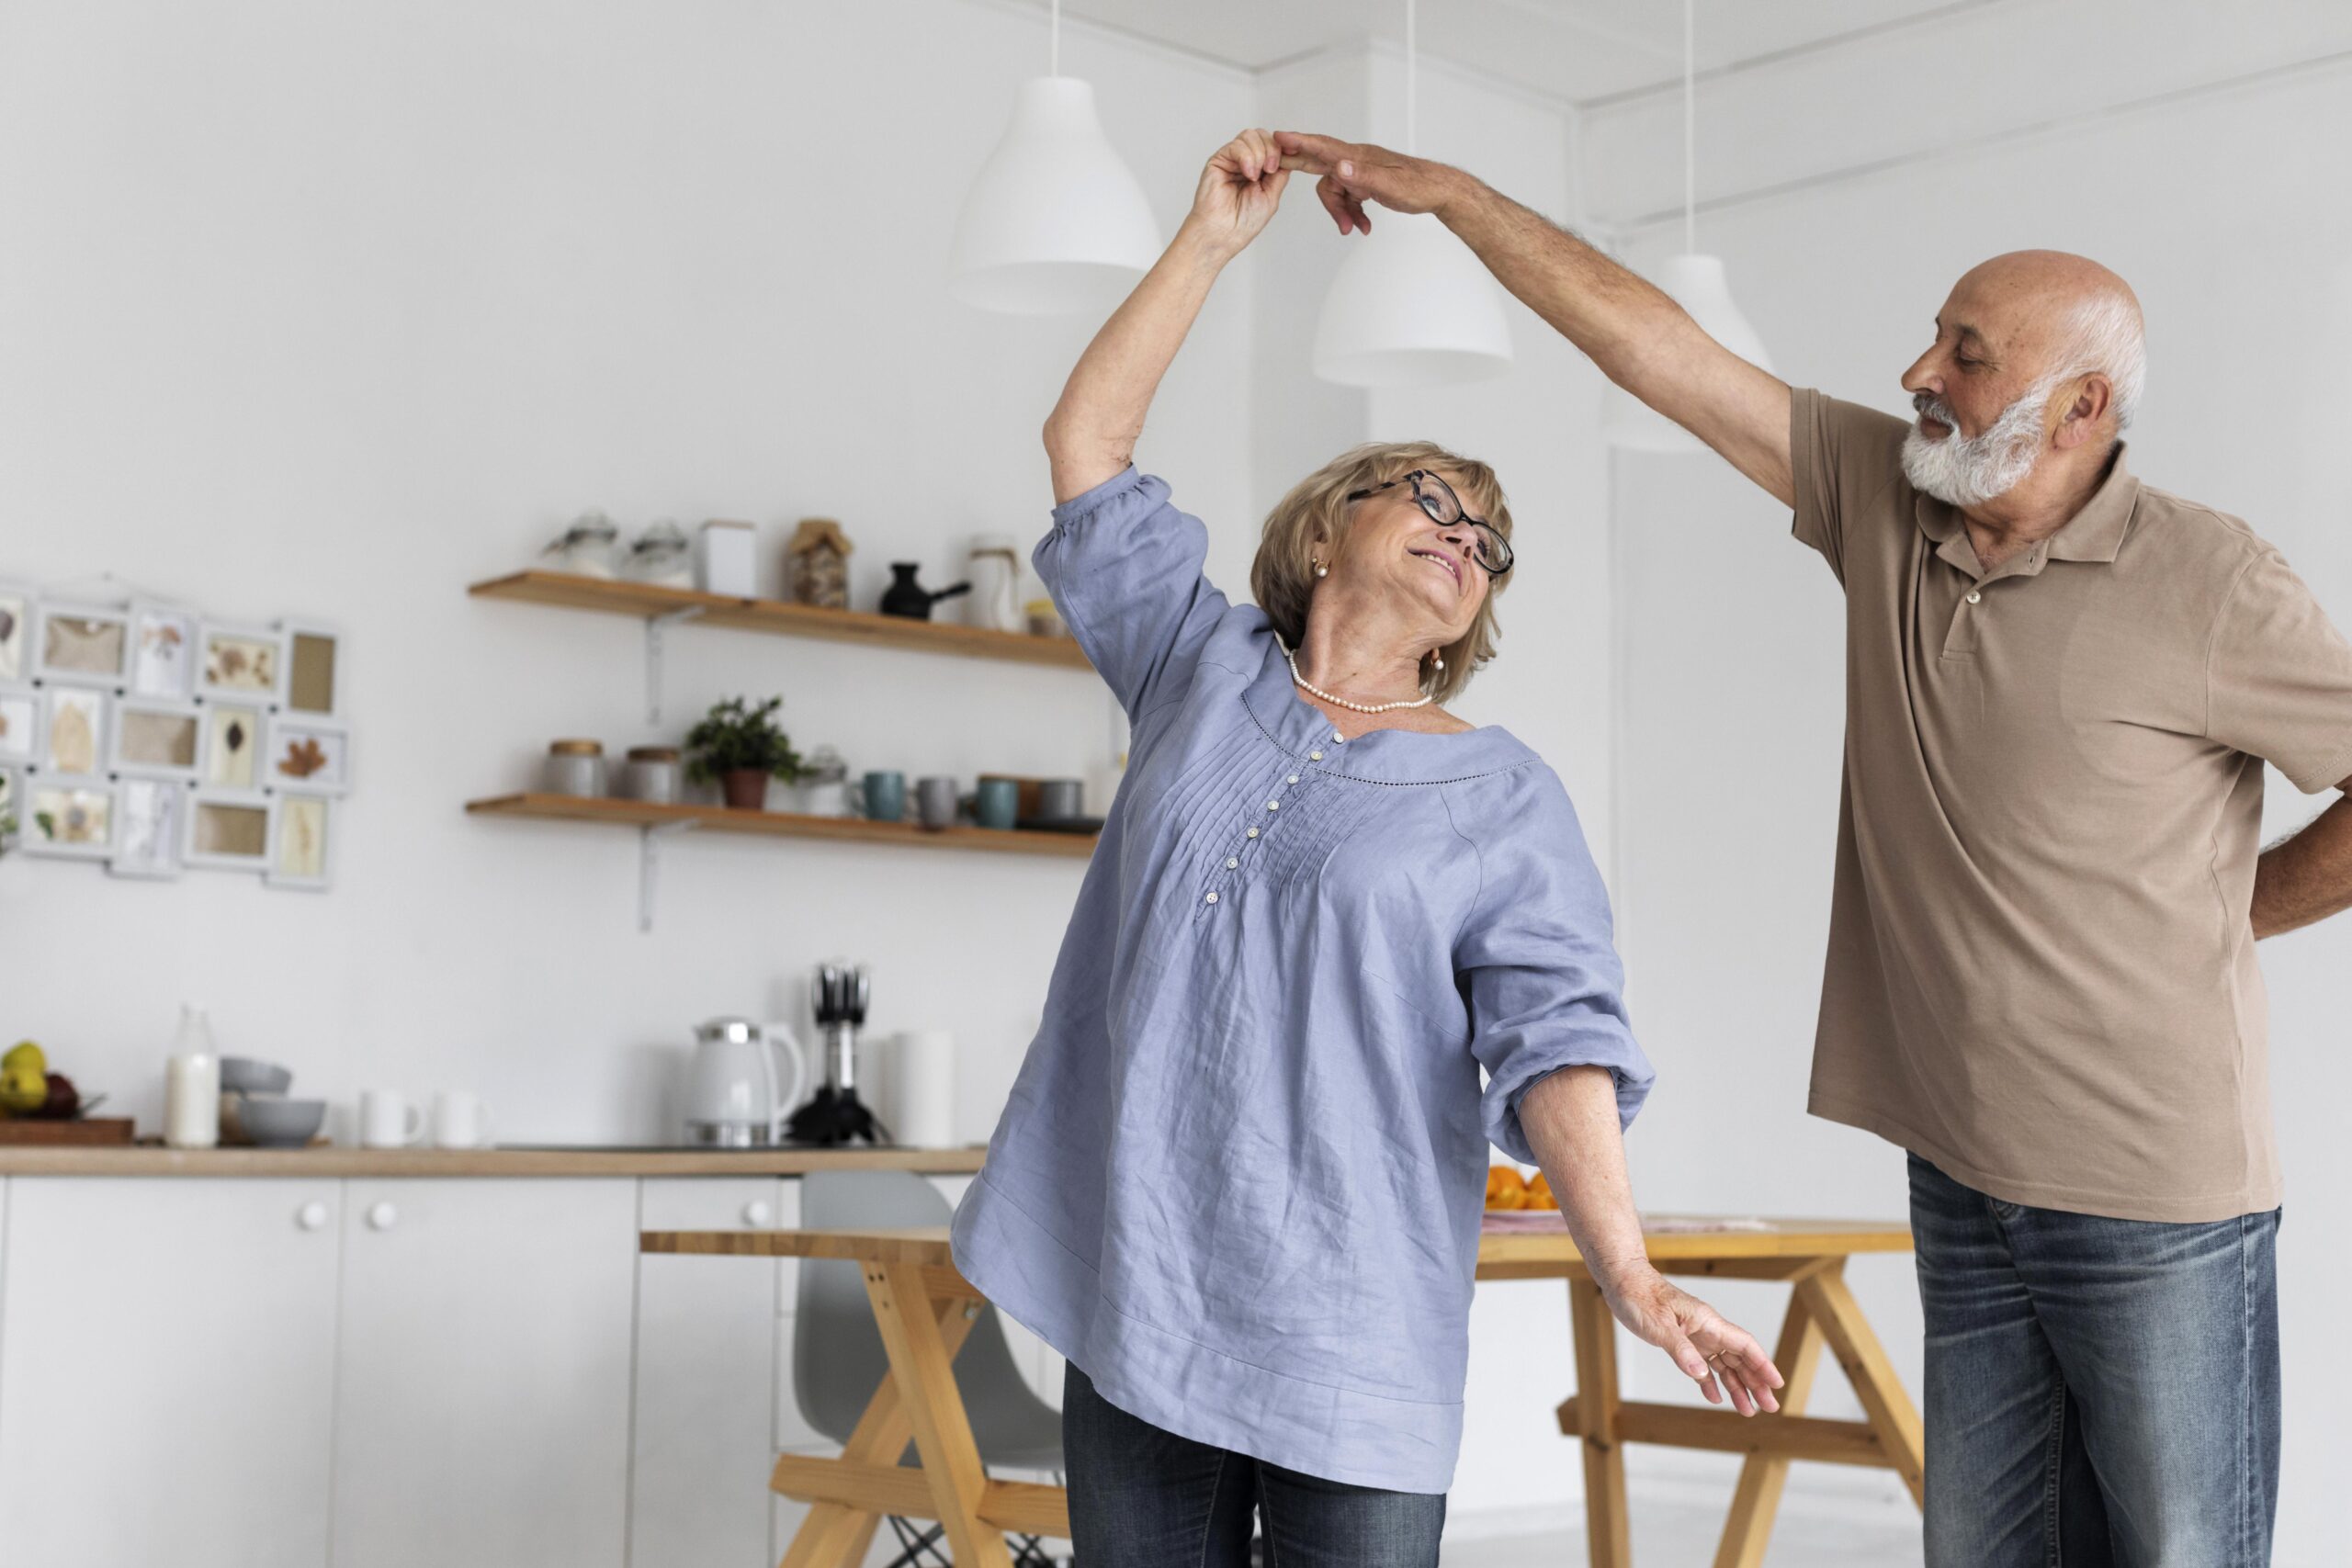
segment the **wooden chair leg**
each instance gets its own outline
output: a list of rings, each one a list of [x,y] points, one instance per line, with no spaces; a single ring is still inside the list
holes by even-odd
[[[1813,1276],[1799,1282],[1799,1297],[1817,1320],[1881,1442],[1917,1504],[1924,1500],[1924,1440],[1920,1416],[1839,1271]]]
[[[1580,1273],[1568,1280],[1578,1390],[1577,1394],[1589,1557],[1593,1568],[1630,1568],[1630,1539],[1623,1449],[1615,1435],[1619,1403],[1614,1322],[1599,1286]]]
[[[1788,1473],[1789,1460],[1752,1455],[1744,1461],[1714,1564],[1716,1568],[1760,1568]],[[1825,1337],[1802,1292],[1792,1294],[1773,1358],[1785,1381],[1776,1397],[1782,1412],[1792,1416],[1803,1414],[1819,1367]]]
[[[865,1558],[881,1517],[842,1503],[814,1504],[781,1560],[780,1568],[853,1568]],[[913,1422],[895,1375],[885,1374],[843,1450],[842,1460],[848,1463],[895,1465],[913,1432]],[[967,1314],[963,1300],[942,1299],[931,1304],[939,1339],[950,1361],[970,1331],[975,1318]]]
[[[948,1352],[919,1266],[870,1263],[864,1265],[865,1281],[894,1373],[911,1419],[923,1470],[957,1568],[1011,1568],[1011,1558],[1001,1531],[976,1517],[988,1482],[952,1371]]]

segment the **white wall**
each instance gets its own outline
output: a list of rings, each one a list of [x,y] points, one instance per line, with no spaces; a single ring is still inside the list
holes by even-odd
[[[839,515],[855,540],[855,592],[869,604],[897,556],[950,581],[975,530],[1042,531],[1048,497],[1037,430],[1092,322],[989,316],[952,303],[941,278],[959,196],[1005,120],[1015,83],[1046,68],[1043,15],[948,0],[876,7],[728,0],[305,5],[18,0],[0,55],[0,574],[56,582],[106,570],[231,616],[321,615],[345,627],[357,770],[334,892],[301,896],[214,872],[160,886],[113,881],[91,864],[0,859],[0,1032],[46,1043],[57,1066],[153,1129],[176,1002],[209,999],[225,1048],[291,1063],[300,1090],[345,1100],[363,1085],[479,1088],[513,1141],[660,1136],[673,1048],[714,1011],[797,1012],[806,966],[836,953],[875,963],[877,1028],[950,1027],[965,1045],[962,1134],[984,1138],[1031,1031],[1080,874],[1079,863],[713,838],[667,848],[657,931],[634,930],[636,839],[606,829],[467,819],[463,800],[520,786],[551,736],[648,740],[631,623],[467,599],[465,583],[523,565],[572,512],[757,519],[769,557],[800,514]],[[795,741],[836,743],[857,767],[1089,773],[1109,755],[1108,704],[1090,676],[688,629],[672,634],[668,732],[724,694],[781,692]],[[1206,152],[1251,117],[1252,83],[1193,60],[1069,28],[1064,66],[1102,84],[1102,115],[1171,231]],[[1222,287],[1158,402],[1148,454],[1207,516],[1250,515],[1248,263]]]
[[[2020,138],[1911,158],[1885,170],[1736,201],[1701,223],[1701,247],[1727,256],[1735,290],[1790,380],[1901,412],[1898,381],[1953,278],[1984,256],[2029,244],[2080,250],[2116,266],[2140,291],[2149,323],[2152,379],[2132,451],[2143,479],[2244,516],[2284,550],[2342,624],[2352,625],[2352,548],[2335,455],[2352,404],[2340,367],[2352,350],[2352,212],[2340,198],[2342,149],[2352,144],[2352,74],[2338,63]],[[1624,557],[1624,776],[1619,813],[1630,965],[1641,983],[1643,1029],[1664,1076],[1635,1146],[1638,1190],[1658,1206],[1722,1209],[1736,1177],[1738,1204],[1762,1212],[1899,1215],[1905,1206],[1901,1155],[1874,1137],[1805,1117],[1803,1109],[1828,903],[1840,752],[1842,601],[1821,561],[1787,537],[1788,514],[1713,459],[1623,458],[1617,537]],[[2288,1408],[2279,1562],[2318,1564],[2342,1556],[2331,1488],[2352,1447],[2352,1376],[2331,1349],[2346,1276],[2333,1242],[2352,1220],[2352,1166],[2337,1112],[2352,1085],[2342,1051],[2352,925],[2343,920],[2264,946],[2273,1000],[2273,1083],[2289,1186],[2280,1250]],[[1917,1307],[1906,1263],[1857,1265],[1862,1300],[1915,1389],[1920,1355]],[[1966,67],[1949,89],[1973,100],[2004,78],[1996,38],[1949,51]],[[1774,134],[1702,106],[1706,147]],[[2303,820],[2320,807],[2272,776],[2273,829]],[[1637,262],[1679,248],[1679,223],[1634,234]],[[2025,8],[1990,6],[1996,25],[2018,51]],[[2021,93],[2009,101],[2017,124],[2064,110]],[[2161,37],[2132,36],[2127,58],[2172,57]],[[1795,101],[1765,81],[1741,89],[1758,104]],[[1766,1292],[1723,1291],[1729,1311]]]

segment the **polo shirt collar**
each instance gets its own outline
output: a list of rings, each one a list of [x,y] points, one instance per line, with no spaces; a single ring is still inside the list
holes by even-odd
[[[2108,473],[2092,497],[2061,529],[2018,558],[2024,572],[2038,572],[2044,559],[2109,563],[2116,559],[2139,498],[2140,481],[2128,471],[2126,444],[2118,442]],[[1915,520],[1924,535],[1938,545],[1939,557],[1974,575],[1979,566],[1958,508],[1915,491]]]

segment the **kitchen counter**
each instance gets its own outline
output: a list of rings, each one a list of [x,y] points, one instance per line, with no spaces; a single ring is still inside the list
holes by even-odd
[[[831,1169],[900,1169],[928,1175],[966,1175],[981,1169],[984,1145],[948,1149],[793,1147],[756,1150],[614,1145],[518,1146],[468,1150],[420,1148],[387,1149],[322,1146],[301,1149],[229,1148],[180,1150],[153,1145],[0,1146],[0,1176],[382,1178],[773,1176]]]

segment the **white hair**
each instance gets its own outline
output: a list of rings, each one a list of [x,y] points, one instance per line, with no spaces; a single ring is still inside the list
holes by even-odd
[[[2119,433],[2129,427],[2136,412],[2145,381],[2146,365],[2143,326],[2140,311],[2129,295],[2119,289],[2105,289],[2078,304],[2072,312],[2067,340],[2046,381],[2058,382],[2095,373],[2106,376],[2112,389],[2111,408]]]

